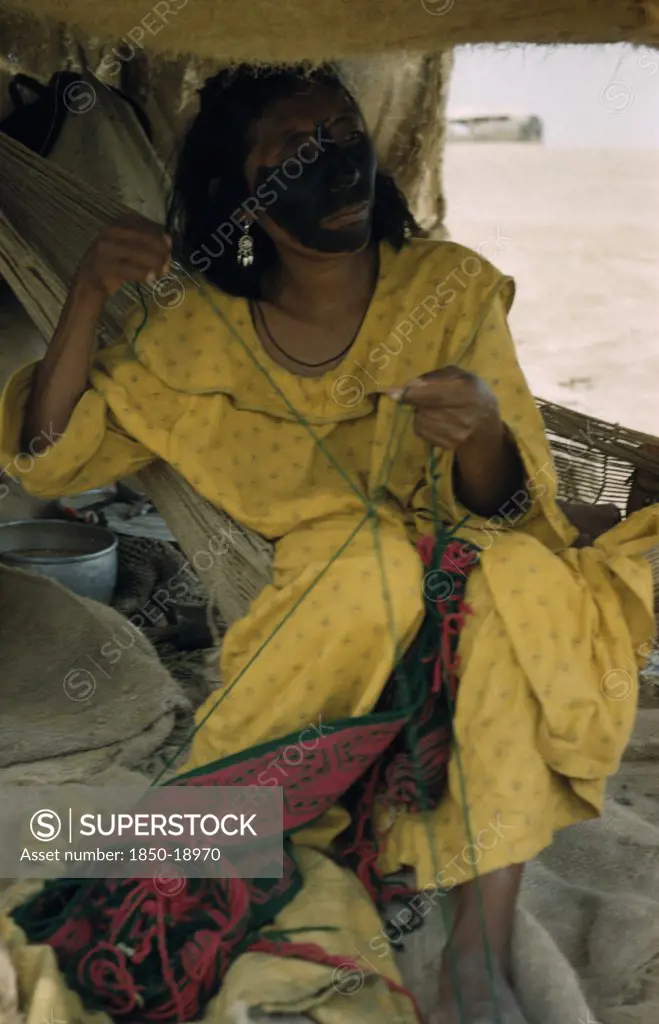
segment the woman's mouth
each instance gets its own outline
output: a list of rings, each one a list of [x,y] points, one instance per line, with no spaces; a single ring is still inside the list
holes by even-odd
[[[321,221],[321,226],[328,228],[339,228],[366,220],[370,214],[370,204],[367,200],[362,202],[350,204],[334,214],[324,218]]]

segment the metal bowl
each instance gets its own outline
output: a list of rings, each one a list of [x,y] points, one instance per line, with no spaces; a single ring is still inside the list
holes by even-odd
[[[58,581],[76,594],[109,604],[113,597],[117,576],[117,540],[113,533],[101,527],[59,520],[34,519],[0,523],[0,561]]]

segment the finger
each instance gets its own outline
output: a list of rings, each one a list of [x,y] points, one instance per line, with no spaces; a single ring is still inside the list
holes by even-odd
[[[403,404],[409,404],[419,408],[435,408],[440,405],[453,406],[458,407],[469,400],[468,389],[463,386],[462,380],[454,377],[445,378],[418,378],[410,381],[402,387],[387,388],[387,394],[395,400]]]
[[[455,433],[470,433],[474,428],[474,417],[469,410],[418,409],[415,414],[415,423],[421,429],[428,431]]]
[[[154,229],[120,224],[116,224],[109,227],[101,233],[98,239],[98,244],[110,243],[123,245],[128,248],[151,251],[160,254],[163,260],[171,256],[172,246],[171,236],[167,235],[160,227]]]
[[[149,250],[128,247],[112,243],[104,243],[99,249],[99,261],[109,267],[113,264],[121,262],[143,267],[147,270],[160,271],[168,261],[168,258],[161,253],[155,253]]]
[[[162,260],[171,257],[171,245],[166,242],[165,236],[156,237],[142,233],[121,229],[116,229],[103,234],[99,240],[99,246],[109,245],[118,246],[131,251],[150,252]]]
[[[474,407],[473,401],[467,403],[426,407],[420,407],[415,410],[415,415],[419,418],[432,422],[441,422],[461,424],[469,424],[475,422],[478,418],[478,409]]]
[[[465,422],[458,422],[441,418],[429,417],[424,412],[415,415],[414,428],[416,434],[428,442],[439,447],[450,449],[456,448],[471,435],[473,429],[471,423]]]
[[[132,283],[141,282],[152,285],[158,280],[158,275],[152,268],[146,267],[142,264],[129,260],[118,260],[108,271],[109,275],[120,279],[126,283]]]
[[[124,252],[128,254],[136,254],[150,256],[157,259],[167,258],[169,255],[169,251],[164,245],[154,244],[150,244],[142,238],[137,238],[108,236],[99,240],[98,247],[98,251],[109,251]]]
[[[447,451],[453,451],[458,447],[460,442],[452,436],[445,434],[427,433],[423,431],[416,431],[418,437],[433,447]]]
[[[128,213],[111,222],[108,227],[112,228],[116,227],[121,228],[123,227],[135,230],[164,234],[164,229],[162,224],[134,211],[129,211]]]
[[[396,386],[385,389],[385,393],[398,402],[408,403],[410,394],[414,395],[414,386],[421,383],[420,380],[415,379],[402,386]]]

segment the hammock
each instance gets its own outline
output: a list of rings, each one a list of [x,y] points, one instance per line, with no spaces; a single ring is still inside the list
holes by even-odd
[[[0,134],[0,161],[4,169],[0,186],[0,271],[45,338],[51,338],[81,255],[106,223],[132,211],[109,197],[102,195],[61,168],[45,160],[4,134]],[[203,577],[224,622],[229,623],[241,616],[269,578],[271,554],[269,543],[236,525],[226,514],[198,496],[174,470],[160,461],[140,472],[140,480],[193,564],[198,553],[208,549],[209,538],[224,538],[223,553]],[[118,336],[126,313],[136,304],[135,294],[125,287],[106,305],[99,331],[100,344],[108,344]]]

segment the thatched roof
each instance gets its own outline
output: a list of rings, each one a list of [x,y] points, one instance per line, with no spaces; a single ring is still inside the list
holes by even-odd
[[[609,43],[623,41],[652,45],[659,45],[659,0],[160,0],[146,6],[132,0],[0,0],[0,11],[16,10],[68,23],[97,38],[109,40],[123,39],[153,52],[190,53],[219,60],[286,61],[305,59],[315,60],[404,50],[429,52],[450,46],[478,43]]]

